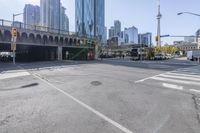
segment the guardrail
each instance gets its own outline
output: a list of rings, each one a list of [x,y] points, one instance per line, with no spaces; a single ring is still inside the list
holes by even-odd
[[[52,28],[48,27],[47,27],[36,25],[25,24],[20,22],[16,22],[16,21],[14,22],[7,20],[0,19],[0,26],[11,27],[13,26],[19,29],[30,30],[45,32],[53,33],[55,34],[57,34],[61,33],[59,34],[72,35],[77,35],[77,33],[75,32],[70,32],[65,30]]]

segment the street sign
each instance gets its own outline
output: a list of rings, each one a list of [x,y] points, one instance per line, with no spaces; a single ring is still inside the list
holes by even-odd
[[[171,35],[162,35],[159,37],[169,37]]]
[[[16,43],[11,43],[11,49],[12,51],[16,51]]]

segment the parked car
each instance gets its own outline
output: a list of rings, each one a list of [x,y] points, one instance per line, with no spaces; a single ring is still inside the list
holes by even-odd
[[[154,59],[157,60],[162,60],[166,59],[165,55],[158,53],[160,54],[155,54],[155,55]]]

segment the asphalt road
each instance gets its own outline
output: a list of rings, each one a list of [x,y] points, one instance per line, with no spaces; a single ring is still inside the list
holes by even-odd
[[[177,60],[150,62],[145,61],[141,62],[134,62],[127,60],[117,60],[107,59],[102,61],[82,62],[71,61],[61,62],[20,63],[15,66],[11,64],[4,64],[0,63],[0,132],[3,133],[92,133],[199,133],[200,129],[200,66],[190,62]]]

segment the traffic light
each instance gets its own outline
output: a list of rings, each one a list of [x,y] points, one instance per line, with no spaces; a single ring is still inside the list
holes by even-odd
[[[158,36],[156,36],[155,39],[156,42],[158,42]]]
[[[16,28],[12,28],[12,37],[17,37],[17,29]]]

